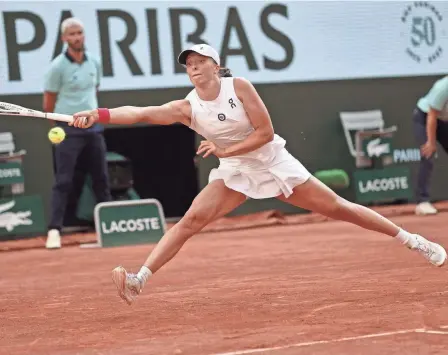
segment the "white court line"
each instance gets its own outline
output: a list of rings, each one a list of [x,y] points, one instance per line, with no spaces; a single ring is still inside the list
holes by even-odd
[[[326,310],[332,308],[349,305],[351,303],[349,302],[341,302],[339,303],[330,304],[328,305],[319,307],[312,310],[307,316],[310,316],[317,312],[319,312],[323,310]]]
[[[244,350],[239,350],[231,352],[211,354],[212,355],[240,355],[258,353],[277,350],[281,350],[289,348],[303,347],[307,346],[323,344],[329,344],[339,342],[371,338],[381,337],[400,334],[405,334],[419,332],[427,332],[422,328],[418,328],[416,329],[411,329],[396,331],[370,334],[358,336],[341,338],[337,339],[306,342],[274,347],[266,348],[260,348]]]
[[[428,330],[424,330],[426,331],[422,331],[422,333],[431,334],[437,334],[448,335],[448,332],[444,331]]]

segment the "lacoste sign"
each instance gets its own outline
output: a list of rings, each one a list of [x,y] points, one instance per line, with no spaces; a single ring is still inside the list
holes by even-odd
[[[19,183],[23,183],[24,181],[24,177],[22,167],[23,166],[19,163],[15,162],[12,162],[8,163],[0,163],[0,185],[9,185]]]
[[[109,222],[101,222],[101,226],[102,232],[106,234],[117,233],[138,232],[155,230],[159,230],[163,227],[161,227],[160,219],[156,217],[151,218],[143,218],[123,220],[113,220]]]
[[[391,201],[399,199],[411,199],[412,195],[412,192],[409,167],[396,167],[380,169],[373,169],[359,170],[354,173],[354,177],[356,186],[356,197],[358,202],[370,202]]]
[[[103,247],[107,247],[150,243],[158,241],[165,233],[166,227],[163,209],[159,201],[155,199],[144,199],[140,200],[114,201],[100,203],[96,205],[94,212],[94,216],[97,235],[98,240],[96,246]]]
[[[362,181],[359,182],[359,189],[360,193],[379,192],[384,192],[394,190],[404,190],[409,188],[407,176],[396,176],[398,177],[381,178],[371,179],[364,182]]]

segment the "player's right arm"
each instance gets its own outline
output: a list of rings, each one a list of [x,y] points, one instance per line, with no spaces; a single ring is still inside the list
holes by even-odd
[[[110,124],[123,125],[129,125],[139,123],[146,123],[158,125],[168,125],[176,123],[181,123],[189,126],[191,121],[191,107],[188,100],[175,100],[160,106],[137,107],[135,106],[125,106],[109,109],[110,119],[108,123]],[[95,110],[79,112],[72,116],[76,119],[70,124],[79,128],[87,128],[99,121],[99,112],[98,109]],[[84,118],[84,117],[88,118],[86,124]]]

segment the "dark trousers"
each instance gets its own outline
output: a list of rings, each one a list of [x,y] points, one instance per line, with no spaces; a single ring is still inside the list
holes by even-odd
[[[417,203],[430,201],[429,190],[430,192],[430,184],[434,163],[434,155],[429,159],[422,156],[420,163],[416,191]],[[427,114],[416,107],[413,116],[413,122],[415,138],[419,147],[427,142],[426,124]],[[436,139],[446,152],[448,152],[448,121],[443,121],[438,118],[437,123]]]
[[[91,174],[92,182],[92,186],[96,199],[97,203],[111,200],[109,181],[106,157],[106,146],[103,134],[91,132],[80,135],[70,135],[60,144],[55,147],[55,181],[53,186],[52,195],[51,218],[48,228],[61,230],[68,201],[69,196],[72,191],[75,175],[75,170],[80,158],[85,159],[84,164],[86,168],[86,172]]]

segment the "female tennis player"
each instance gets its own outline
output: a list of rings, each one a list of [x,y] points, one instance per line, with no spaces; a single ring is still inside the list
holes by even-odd
[[[166,233],[153,250],[137,274],[128,273],[121,265],[112,271],[112,278],[121,297],[130,305],[142,291],[149,278],[176,255],[186,241],[212,221],[225,215],[250,198],[259,199],[275,197],[287,203],[339,220],[345,221],[395,238],[407,247],[416,251],[432,264],[442,267],[447,257],[445,248],[418,235],[407,232],[371,209],[345,200],[310,174],[306,168],[285,149],[285,140],[275,134],[268,111],[252,84],[243,78],[234,78],[221,68],[219,55],[213,48],[205,44],[199,44],[180,53],[178,60],[185,68],[194,87],[185,99],[170,102],[160,106],[138,107],[125,106],[112,109],[98,109],[75,114],[73,126],[86,129],[96,122],[127,125],[142,122],[163,125],[179,122],[189,127],[205,138],[196,152],[205,158],[213,154],[219,158],[220,164],[218,168],[211,171],[208,184],[197,196],[183,218]]]

